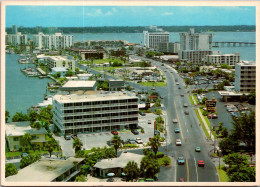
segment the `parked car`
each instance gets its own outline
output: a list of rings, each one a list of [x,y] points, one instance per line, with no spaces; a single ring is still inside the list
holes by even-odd
[[[136,140],[135,140],[137,144],[143,144],[143,140],[142,142],[141,138],[136,138]]]
[[[148,124],[151,124],[151,120],[148,120]]]
[[[73,138],[74,139],[78,138],[77,134],[74,134],[70,136]]]
[[[24,151],[21,155],[22,159],[24,157],[30,156],[26,153]]]
[[[178,89],[181,89],[181,87],[178,87]]]
[[[178,157],[177,163],[180,165],[184,165],[185,162],[184,157]]]
[[[181,146],[182,144],[180,139],[176,139],[176,146]]]
[[[205,163],[204,164],[204,160],[199,160],[198,163],[199,168],[200,167],[204,167]]]
[[[175,133],[180,133],[180,129],[179,128],[175,128]]]
[[[114,135],[118,135],[119,134],[117,130],[111,130],[111,133]]]
[[[185,182],[184,179],[185,178],[181,178],[180,177],[179,182]]]
[[[67,134],[68,135],[64,135],[64,139],[66,140],[70,140],[71,138],[71,136]]]
[[[139,133],[137,130],[138,129],[132,129],[131,132],[136,135],[140,134]]]
[[[107,141],[108,146],[112,146],[113,144],[113,142],[111,141]]]
[[[151,90],[155,90],[154,86],[152,89],[151,87]]]
[[[114,182],[114,179],[112,178],[110,178],[106,181],[109,182]]]
[[[146,116],[145,112],[140,112],[141,117],[142,116]]]
[[[154,135],[160,135],[160,131],[158,130],[154,130]]]
[[[126,143],[129,144],[135,144],[136,143],[135,139],[127,139]]]

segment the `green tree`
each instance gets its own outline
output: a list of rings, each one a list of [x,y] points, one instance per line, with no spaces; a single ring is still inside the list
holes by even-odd
[[[18,172],[18,171],[14,164],[13,163],[9,163],[5,165],[5,177],[12,176],[12,175],[16,175]]]
[[[77,139],[74,139],[73,144],[73,148],[75,149],[75,153],[76,153],[81,150],[81,149],[83,145],[83,144],[79,138],[75,138]]]
[[[5,113],[5,121],[7,124],[9,117],[10,119],[10,115],[9,111],[6,110]]]
[[[256,103],[256,93],[253,91],[252,90],[248,96],[248,102],[251,104],[255,105]]]
[[[86,180],[85,181],[85,176],[84,175],[80,175],[76,177],[75,182],[85,182]]]
[[[243,165],[247,165],[249,164],[248,159],[247,157],[242,155],[238,153],[234,153],[224,156],[223,160],[225,164],[227,164],[230,168],[233,165],[239,166]]]
[[[50,156],[50,158],[52,153],[57,147],[58,149],[58,144],[55,139],[53,139],[49,141],[45,144],[45,150],[49,152]]]
[[[238,146],[239,144],[232,135],[228,135],[227,137],[222,139],[219,143],[219,146],[222,151],[222,154],[225,155],[232,153],[236,151],[238,151]]]
[[[256,132],[255,125],[255,112],[251,110],[250,110],[249,114],[245,113],[241,113],[237,118],[233,117],[233,128],[231,131],[232,135],[234,136],[236,140],[241,142],[246,143],[247,146],[253,150],[255,149],[255,130]]]
[[[115,150],[116,156],[117,158],[117,151],[120,146],[122,142],[121,137],[117,135],[114,135],[111,140],[111,141],[113,144]]]
[[[38,154],[36,155],[32,155],[24,157],[20,160],[20,167],[21,169],[35,162],[41,158],[42,157]]]
[[[37,120],[39,115],[38,114],[36,111],[32,110],[33,111],[30,111],[28,115],[29,119],[29,120],[31,123],[36,121]]]
[[[243,166],[238,168],[237,168],[236,172],[233,172],[229,177],[232,183],[233,182],[255,182],[256,177],[255,174],[256,174],[255,167],[251,167]]]
[[[157,159],[146,156],[142,158],[140,166],[141,170],[141,173],[144,177],[149,178],[155,178],[157,173],[160,172],[160,166]]]
[[[133,161],[129,161],[123,171],[125,171],[123,172],[127,174],[126,175],[127,181],[131,180],[132,181],[138,179],[140,175],[140,169],[138,167],[137,163]]]
[[[22,141],[23,141],[25,145],[29,145],[34,151],[35,152],[34,146],[33,148],[31,141],[32,140],[32,136],[28,133],[26,132],[22,137]]]
[[[161,146],[160,137],[161,136],[157,135],[155,136],[150,140],[148,144],[150,145],[152,150],[153,150],[155,157],[156,160],[157,156],[156,157],[159,147]]]
[[[30,120],[29,119],[27,115],[22,113],[23,112],[16,112],[16,114],[12,117],[12,121],[15,122],[26,121]]]
[[[203,97],[202,102],[202,104],[206,104],[204,103],[209,99],[207,97]]]

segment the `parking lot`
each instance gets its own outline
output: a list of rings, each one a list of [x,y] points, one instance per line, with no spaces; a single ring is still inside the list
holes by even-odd
[[[145,133],[141,133],[140,129],[139,131],[139,135],[135,135],[129,130],[123,132],[121,131],[119,132],[119,136],[120,136],[122,140],[132,139],[141,138],[144,143],[146,143],[149,141],[149,137],[152,137],[154,133],[154,122],[157,115],[156,115],[152,113],[148,113],[144,116],[139,115],[139,123],[138,121],[139,126],[143,128]],[[79,134],[78,133],[78,138],[82,141],[84,149],[88,150],[94,147],[101,147],[108,146],[107,141],[110,141],[114,135],[110,132],[101,132],[99,133]],[[67,156],[72,156],[75,154],[73,148],[72,149],[73,139],[69,140],[65,140],[63,136],[59,137],[55,136],[55,139],[58,140],[63,150],[64,155]],[[148,120],[151,120],[151,124],[148,124]],[[163,137],[164,137],[162,133],[161,135]]]

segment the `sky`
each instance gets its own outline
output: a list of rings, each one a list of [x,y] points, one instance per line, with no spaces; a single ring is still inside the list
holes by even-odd
[[[185,25],[192,26],[215,25],[255,25],[256,19],[256,11],[255,7],[243,6],[227,6],[223,7],[195,6],[164,6],[166,7],[158,6],[84,6],[6,6],[6,27],[11,27],[13,24],[18,26],[29,27],[41,26],[46,27],[88,27],[111,26],[147,26],[151,25],[166,26],[181,26]]]

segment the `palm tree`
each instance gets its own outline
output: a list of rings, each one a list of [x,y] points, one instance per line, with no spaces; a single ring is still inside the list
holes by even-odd
[[[138,179],[139,175],[140,177],[140,169],[138,167],[137,163],[134,161],[129,161],[124,169],[125,170],[123,170],[126,175],[128,182],[129,180],[133,181],[135,178],[135,180]]]
[[[75,148],[75,153],[77,153],[80,149],[81,151],[81,149],[83,145],[83,143],[79,140],[81,139],[78,138],[74,139],[73,144],[73,148]]]
[[[114,135],[111,141],[113,144],[115,149],[116,155],[117,158],[117,151],[120,146],[122,141],[120,137],[121,136],[115,135]]]
[[[155,154],[155,160],[157,157],[157,153],[160,146],[161,146],[160,137],[161,136],[157,135],[155,136],[149,141],[149,145],[150,145],[152,149]]]

